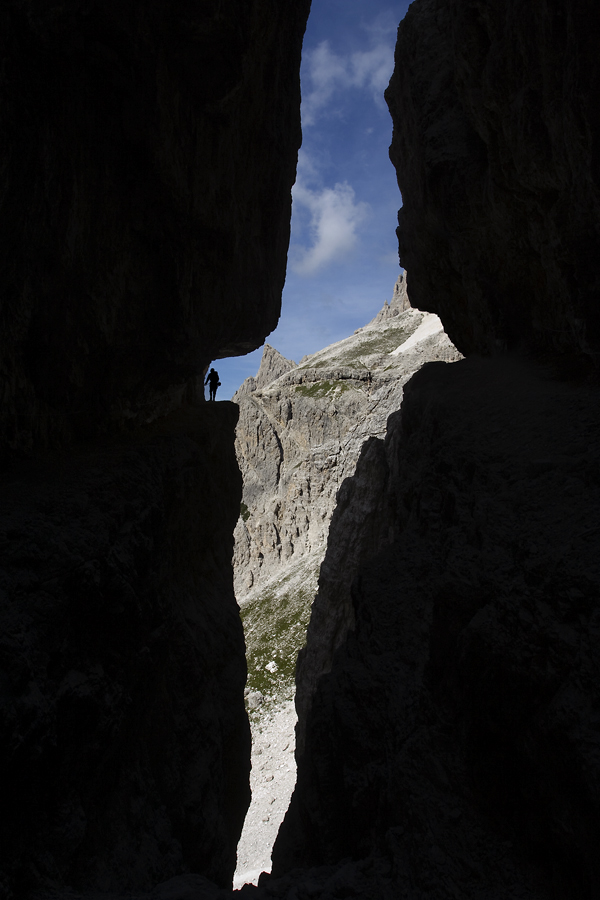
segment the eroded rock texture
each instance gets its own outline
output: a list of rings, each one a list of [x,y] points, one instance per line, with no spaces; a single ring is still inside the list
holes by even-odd
[[[5,0],[0,5],[0,304],[0,464],[1,603],[0,662],[1,896],[22,900],[34,889],[135,891],[190,870],[221,885],[230,884],[248,795],[249,733],[243,700],[246,667],[241,626],[232,588],[232,535],[240,504],[241,483],[233,446],[237,411],[231,404],[202,404],[201,376],[210,359],[259,347],[278,320],[289,234],[290,198],[299,143],[299,62],[309,0],[286,5],[273,0],[43,1]]]
[[[2,321],[0,352],[2,383],[1,440],[9,452],[50,445],[165,413],[196,393],[198,378],[210,359],[254,350],[277,323],[285,271],[293,183],[299,142],[299,59],[309,0],[290,5],[268,0],[116,2],[5,0],[0,10],[0,107],[3,125],[0,141],[0,222]]]
[[[291,369],[297,365],[292,361],[287,359],[274,348],[267,344],[265,344],[260,366],[256,376],[251,376],[246,379],[236,393],[234,402],[240,402],[243,396],[259,391],[267,386]]]
[[[420,0],[412,4],[398,32],[395,72],[385,95],[395,124],[391,152],[403,200],[398,229],[402,265],[409,271],[413,305],[438,313],[455,345],[464,353],[493,351],[498,348],[523,348],[572,367],[596,368],[600,349],[599,282],[597,259],[599,216],[600,111],[597,100],[600,83],[597,54],[600,25],[593,0],[538,0],[526,3],[491,0]]]
[[[461,358],[444,333],[439,318],[410,308],[404,277],[400,276],[390,305],[387,301],[374,320],[345,339],[303,358],[298,365],[284,358],[267,344],[257,376],[246,380],[234,397],[240,408],[240,419],[236,433],[236,450],[244,481],[243,500],[245,511],[235,531],[234,576],[236,595],[241,602],[265,590],[271,580],[292,579],[312,588],[325,551],[327,533],[339,489],[345,478],[353,473],[364,442],[372,435],[384,435],[387,416],[401,405],[403,384],[427,361]]]

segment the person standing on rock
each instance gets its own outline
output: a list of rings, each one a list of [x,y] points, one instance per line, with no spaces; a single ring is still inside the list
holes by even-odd
[[[217,389],[220,384],[218,372],[212,367],[206,379],[205,384],[209,384],[209,401],[215,401],[216,397],[216,393]]]

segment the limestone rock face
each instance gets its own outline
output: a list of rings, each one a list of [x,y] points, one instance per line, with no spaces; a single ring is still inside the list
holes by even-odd
[[[258,371],[256,377],[250,377],[245,380],[236,393],[236,401],[245,393],[251,393],[267,386],[296,365],[293,361],[288,360],[284,357],[276,350],[268,344],[265,344],[260,366]]]
[[[404,271],[399,276],[395,285],[391,302],[386,302],[383,307],[369,325],[379,323],[398,315],[403,312],[411,308],[407,287],[407,276]]]
[[[439,318],[409,308],[400,314],[400,302],[383,308],[394,313],[379,317],[352,336],[302,360],[298,366],[283,358],[267,345],[257,377],[247,380],[233,398],[241,410],[236,436],[236,450],[243,477],[243,514],[236,525],[234,563],[236,597],[243,603],[273,577],[291,576],[298,566],[301,579],[316,584],[316,575],[324,554],[329,524],[342,481],[353,472],[363,443],[372,435],[383,435],[387,416],[401,404],[403,384],[427,360],[460,358],[443,332]]]
[[[451,339],[463,353],[521,348],[569,367],[596,368],[600,349],[600,279],[597,261],[599,211],[600,109],[597,102],[600,77],[597,61],[598,13],[593,0],[537,0],[523,4],[492,0],[416,0],[399,27],[395,71],[386,94],[394,125],[391,154],[403,200],[398,229],[401,263],[409,272],[412,301],[416,306],[439,314]]]
[[[5,452],[28,452],[34,447],[56,446],[164,414],[195,394],[204,368],[214,358],[244,353],[260,345],[277,323],[285,271],[293,184],[299,140],[299,61],[309,0],[283,6],[275,0],[229,0],[191,4],[183,0],[53,3],[37,0],[5,0],[0,11],[0,108],[3,125],[0,141],[0,288],[2,299],[0,438]]]
[[[298,665],[298,688],[304,688],[304,738],[298,753],[298,783],[274,851],[274,873],[360,859],[371,874],[372,893],[382,872],[390,896],[534,898],[596,897],[600,884],[596,847],[600,826],[599,644],[600,574],[597,540],[600,524],[600,397],[597,389],[556,382],[545,372],[518,361],[476,359],[427,365],[406,385],[401,411],[389,419],[385,441],[373,439],[362,452],[354,478],[346,480],[332,521],[307,648],[316,639],[319,620],[325,616],[343,631],[351,611],[353,625],[333,655],[331,671],[313,682],[309,656]]]

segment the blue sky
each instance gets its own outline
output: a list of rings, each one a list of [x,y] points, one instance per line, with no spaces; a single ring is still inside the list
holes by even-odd
[[[293,190],[292,232],[280,322],[266,341],[294,361],[347,336],[371,319],[391,295],[399,270],[395,229],[401,199],[388,153],[393,126],[382,95],[393,70],[393,55],[397,26],[410,4],[380,0],[313,0],[305,38],[301,73],[303,146],[300,151],[297,182]],[[227,400],[245,378],[256,373],[262,354],[262,348],[246,356],[216,361],[222,384],[217,398]]]

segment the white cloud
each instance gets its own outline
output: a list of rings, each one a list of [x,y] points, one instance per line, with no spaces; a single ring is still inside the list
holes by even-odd
[[[352,84],[358,87],[368,87],[372,92],[374,97],[382,102],[382,95],[391,77],[393,66],[393,50],[389,45],[380,44],[370,50],[353,53],[351,58]]]
[[[293,189],[294,203],[302,206],[309,210],[311,218],[309,227],[313,245],[308,248],[297,247],[296,251],[297,257],[291,266],[298,275],[310,276],[331,262],[343,257],[353,249],[357,241],[357,228],[368,216],[370,209],[369,204],[362,202],[355,203],[355,192],[347,182],[337,183],[334,187],[315,190],[308,187],[301,176]]]
[[[379,13],[375,19],[369,23],[362,23],[361,28],[370,35],[372,41],[381,41],[391,39],[395,42],[398,25],[398,9],[386,9]]]
[[[302,122],[303,126],[314,124],[318,113],[330,100],[332,96],[339,86],[345,83],[347,76],[347,61],[337,56],[330,50],[328,41],[322,41],[308,56],[308,76],[312,89],[302,101]]]
[[[399,265],[398,249],[389,252],[378,257],[380,262],[385,265]]]
[[[338,55],[331,49],[328,41],[323,41],[307,56],[306,63],[311,90],[302,98],[302,125],[307,126],[312,125],[332,99],[335,93],[350,88],[368,90],[379,105],[383,105],[383,92],[390,78],[393,67],[393,49],[391,43],[379,42],[368,51],[357,51],[346,57]]]

